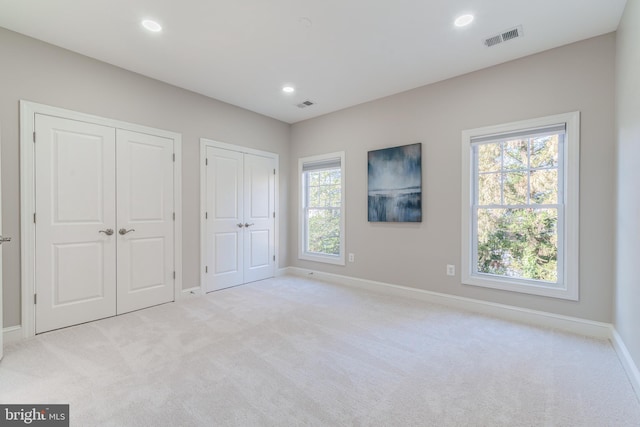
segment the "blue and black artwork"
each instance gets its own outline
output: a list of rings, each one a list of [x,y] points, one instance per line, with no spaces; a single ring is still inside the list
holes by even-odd
[[[421,205],[421,186],[422,182],[421,165],[421,143],[377,150],[368,152],[368,221],[373,222],[422,222]]]

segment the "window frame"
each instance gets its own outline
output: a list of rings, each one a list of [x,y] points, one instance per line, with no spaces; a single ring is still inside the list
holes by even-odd
[[[337,152],[305,157],[299,158],[298,165],[299,205],[299,237],[298,258],[304,260],[332,264],[345,266],[345,208],[346,204],[345,191],[345,151]],[[341,181],[340,187],[341,193],[340,220],[340,251],[339,255],[334,255],[310,252],[306,251],[307,243],[307,211],[306,200],[307,188],[304,168],[305,164],[320,163],[338,159],[340,160]]]
[[[579,195],[580,111],[466,130],[462,130],[462,178],[461,231],[461,280],[463,284],[576,301],[579,300]],[[563,153],[559,153],[558,170],[563,172],[558,193],[559,216],[558,231],[558,257],[559,275],[557,284],[551,284],[546,282],[478,273],[474,252],[477,248],[477,238],[475,231],[474,199],[477,183],[472,140],[476,138],[494,136],[498,139],[502,134],[530,130],[564,123],[566,127],[563,148]],[[564,210],[564,221],[560,221],[560,210]]]

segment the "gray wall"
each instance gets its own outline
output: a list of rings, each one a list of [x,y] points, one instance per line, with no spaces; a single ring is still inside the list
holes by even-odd
[[[296,163],[299,157],[341,150],[346,151],[346,251],[355,253],[356,262],[342,267],[297,260],[298,228],[293,222],[290,231],[290,265],[385,282],[599,321],[612,322],[614,225],[614,98],[615,34],[608,34],[368,103],[292,125],[290,209],[293,219],[298,211],[298,191]],[[566,112],[581,110],[580,301],[574,302],[461,285],[459,272],[455,277],[445,276],[445,264],[455,264],[460,271],[461,149],[461,130]],[[423,142],[423,222],[419,224],[376,224],[367,222],[367,150],[409,143]]]
[[[640,194],[638,187],[640,180],[640,44],[640,0],[629,0],[627,4],[617,36],[617,95],[616,99],[618,168],[617,235],[616,254],[617,252],[615,315],[614,323],[635,362],[636,366],[640,366],[640,334],[638,330],[640,323]]]
[[[281,173],[280,177],[281,203],[280,210],[279,266],[286,266],[287,255],[287,187],[290,144],[290,126],[285,123],[159,82],[0,28],[0,123],[2,134],[2,207],[4,235],[13,236],[13,242],[3,247],[4,327],[21,324],[20,307],[19,144],[19,100],[23,99],[91,114],[178,132],[182,134],[183,152],[183,180],[182,184],[183,208],[183,287],[187,288],[199,285],[199,138],[203,137],[280,154]]]
[[[183,205],[184,287],[199,285],[199,137],[204,137],[281,154],[279,266],[292,265],[606,322],[612,321],[614,246],[614,86],[616,42],[615,34],[602,36],[347,109],[291,126],[259,115],[0,29],[0,53],[4,63],[0,70],[0,122],[2,133],[3,230],[16,240],[4,248],[4,327],[20,324],[18,100],[23,99],[178,132],[183,134]],[[581,170],[581,298],[579,303],[461,285],[459,274],[452,278],[445,275],[445,264],[455,264],[460,270],[460,130],[577,110],[582,111]],[[347,208],[347,251],[356,253],[356,263],[341,267],[297,260],[297,158],[340,150],[346,150]],[[366,154],[369,150],[414,142],[423,142],[424,207],[422,224],[371,224],[366,221]],[[629,267],[627,280],[619,275],[618,325],[621,332],[631,336],[632,316],[621,307],[633,295],[624,292],[624,280],[630,282],[636,267]],[[631,76],[638,71],[636,51],[629,38],[618,46],[631,60],[635,52],[635,67],[626,73],[630,82],[620,91],[639,90]],[[628,97],[627,116],[638,115],[634,97]],[[640,199],[629,200],[629,212],[637,211]],[[632,155],[620,137],[621,157]],[[630,344],[637,358],[640,353],[640,343]],[[631,166],[620,171],[637,179]],[[633,255],[640,253],[640,244],[635,242]],[[632,18],[639,21],[636,2]]]

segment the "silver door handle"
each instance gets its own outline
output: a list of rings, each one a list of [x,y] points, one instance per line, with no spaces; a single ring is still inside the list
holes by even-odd
[[[3,243],[9,242],[11,241],[11,237],[6,237],[0,236],[0,246]]]
[[[112,229],[108,229],[104,230],[99,230],[99,233],[103,233],[107,235],[108,236],[110,236],[114,234],[114,230]]]
[[[244,227],[245,226],[241,223],[239,223],[236,225],[240,228]]]
[[[249,227],[254,225],[254,223],[249,224],[247,223],[244,224],[245,227]]]
[[[120,236],[121,235],[124,235],[130,232],[136,231],[134,230],[136,229],[132,229],[126,230],[125,228],[121,228],[119,231]]]

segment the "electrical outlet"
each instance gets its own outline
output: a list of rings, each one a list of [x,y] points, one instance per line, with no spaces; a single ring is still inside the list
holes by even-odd
[[[348,256],[348,261],[352,263],[355,262],[355,254],[353,253],[349,253]]]
[[[455,265],[450,265],[450,264],[446,266],[446,274],[449,276],[454,276],[455,274]]]

